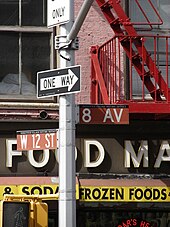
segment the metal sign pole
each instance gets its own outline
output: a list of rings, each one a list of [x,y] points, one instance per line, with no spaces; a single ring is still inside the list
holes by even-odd
[[[59,97],[59,207],[58,211],[59,223],[59,227],[76,227],[76,191],[75,148],[75,94],[66,94],[63,92],[64,95]],[[75,62],[75,49],[77,49],[77,41],[76,37],[91,6],[94,0],[85,0],[74,24],[74,0],[47,0],[48,5],[47,7],[48,11],[47,26],[49,27],[53,27],[58,24],[62,24],[59,27],[59,35],[56,40],[56,44],[59,43],[56,46],[56,50],[58,48],[60,56],[59,61],[59,68],[64,69],[67,67],[74,66]],[[74,86],[73,79],[77,81],[76,75],[70,70],[71,74],[68,75],[64,74],[66,83],[61,82],[61,75],[55,74],[51,71],[45,72],[39,72],[37,77],[38,91],[38,97],[53,96],[57,94],[62,94],[60,88],[67,85],[71,85]],[[80,86],[74,90],[75,92],[80,90]],[[50,83],[47,84],[48,80]],[[51,77],[47,76],[51,75]]]
[[[59,207],[58,211],[59,223],[59,227],[76,227],[76,192],[75,163],[75,94],[70,94],[68,95],[64,95],[59,97]],[[74,21],[74,0],[70,0],[70,20],[68,23],[60,25],[59,32],[60,32],[59,39],[59,50],[60,54],[59,65],[60,68],[63,68],[71,66],[75,64],[74,53],[75,50],[71,50],[70,48],[65,48],[64,46],[67,42],[67,36],[70,31]]]
[[[59,96],[59,227],[76,227],[76,189],[75,150],[75,94]],[[60,60],[59,68],[63,68],[73,66],[75,62],[76,37],[91,6],[94,0],[85,0],[85,1],[79,13],[74,24],[74,0],[69,0],[70,6],[70,19],[68,23],[60,25],[59,30],[60,33],[58,37],[59,45],[59,51],[60,55],[59,62]]]

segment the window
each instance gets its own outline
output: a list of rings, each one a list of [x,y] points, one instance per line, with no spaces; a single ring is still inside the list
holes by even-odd
[[[164,79],[166,83],[170,84],[169,76],[170,74],[170,16],[170,4],[169,0],[129,0],[129,15],[133,23],[134,21],[134,26],[138,33],[144,35],[144,45],[151,56],[153,60]],[[143,91],[143,86],[142,81],[138,75],[134,67],[132,67],[132,78],[133,96],[142,96]],[[150,97],[149,93],[145,87],[144,92],[145,97]],[[150,70],[145,66],[146,72]],[[154,78],[152,80],[153,84],[155,84]]]
[[[137,29],[141,27],[141,28],[150,29],[150,27],[146,24],[148,24],[147,20],[151,23],[152,23],[153,28],[156,30],[158,29],[164,31],[169,29],[170,27],[170,22],[169,24],[170,18],[170,4],[169,0],[129,0],[129,6],[130,16],[134,22],[140,22],[141,24],[140,26],[139,23],[135,26]],[[161,23],[161,18],[163,22],[163,24],[161,24]],[[143,13],[142,11],[143,9]]]
[[[53,67],[53,48],[51,44],[53,32],[53,30],[47,28],[47,9],[46,11],[47,4],[47,0],[0,0],[0,99],[6,98],[8,97],[9,99],[16,98],[32,99],[36,97],[36,80],[37,72],[49,69]]]
[[[160,211],[148,210],[150,211],[139,210],[133,211],[128,209],[124,210],[112,209],[106,209],[104,210],[96,208],[94,211],[94,209],[84,210],[82,209],[78,211],[77,218],[77,222],[79,227],[106,227],[104,226],[111,227],[152,227],[169,227],[170,225],[170,215],[169,211]]]

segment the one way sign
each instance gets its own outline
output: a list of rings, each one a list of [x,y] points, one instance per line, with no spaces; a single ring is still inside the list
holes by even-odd
[[[74,66],[68,67],[61,69],[56,69],[38,72],[37,75],[37,97],[39,98],[55,96],[65,94],[80,92],[80,83],[81,71],[80,73],[81,66],[77,65],[79,66]]]

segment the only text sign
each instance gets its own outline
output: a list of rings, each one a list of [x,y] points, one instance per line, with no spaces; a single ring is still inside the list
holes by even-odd
[[[80,124],[129,124],[129,109],[127,105],[79,105],[79,111],[80,121],[79,119]]]
[[[71,93],[75,93],[80,91],[80,66],[70,66],[72,67],[67,67],[63,69],[56,69],[39,72],[38,71],[37,78],[37,98],[54,96],[58,95]]]
[[[70,19],[70,1],[68,0],[48,0],[47,11],[47,27],[53,27],[59,24],[65,23],[69,21]]]
[[[33,130],[21,131],[17,131],[17,149],[18,151],[23,150],[37,150],[52,149],[56,149],[57,147],[57,129],[43,129],[39,130]]]

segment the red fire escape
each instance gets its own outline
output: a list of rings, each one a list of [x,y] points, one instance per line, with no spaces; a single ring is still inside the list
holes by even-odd
[[[120,0],[96,0],[107,21],[108,21],[114,33],[114,37],[101,46],[93,46],[91,49],[92,75],[91,98],[91,103],[96,104],[129,104],[129,113],[135,116],[139,114],[143,116],[147,114],[156,118],[170,118],[170,95],[168,70],[170,70],[168,63],[169,45],[170,37],[159,35],[142,35],[135,28],[136,23],[131,21],[123,9]],[[140,5],[139,0],[134,0],[146,19],[145,25],[147,24],[152,31],[152,26],[158,24],[162,24],[162,20],[159,15],[155,7],[150,0],[145,0],[153,10],[158,19],[159,22],[150,22],[147,15]],[[159,57],[162,50],[164,57],[164,67],[162,71],[159,62]],[[163,49],[160,51],[158,47],[158,42],[161,42]]]

